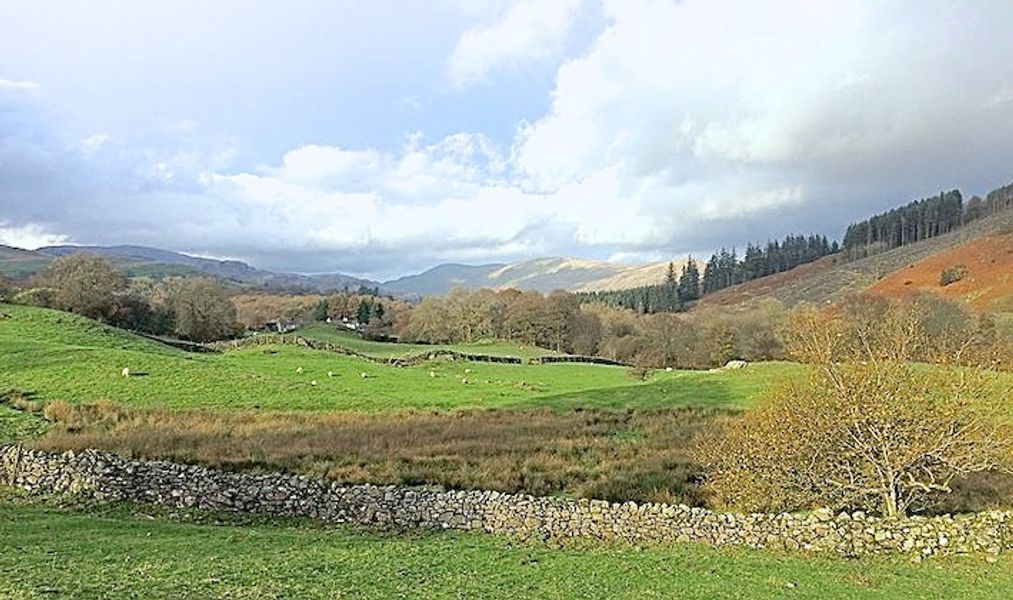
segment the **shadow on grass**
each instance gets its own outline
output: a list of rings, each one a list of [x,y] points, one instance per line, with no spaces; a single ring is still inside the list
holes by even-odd
[[[724,379],[704,379],[698,376],[692,376],[645,384],[634,384],[629,386],[593,389],[546,396],[539,398],[536,403],[559,408],[597,407],[602,408],[655,408],[706,407],[735,409],[743,407],[745,399],[740,391]],[[524,401],[517,403],[531,405],[533,401]]]

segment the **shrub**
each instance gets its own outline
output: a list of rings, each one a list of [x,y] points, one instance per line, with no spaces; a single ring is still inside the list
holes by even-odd
[[[640,381],[645,381],[649,379],[652,373],[652,369],[641,366],[635,366],[627,369],[626,373],[631,378]]]
[[[944,287],[961,280],[967,275],[969,271],[966,265],[956,265],[943,270],[940,277],[940,285]]]
[[[852,341],[845,320],[825,313],[808,312],[798,315],[802,325],[793,332],[793,354],[815,364],[809,383],[781,388],[760,408],[740,418],[723,420],[720,435],[701,440],[695,455],[707,473],[707,492],[715,504],[745,510],[792,510],[825,507],[876,511],[894,517],[952,491],[951,482],[974,473],[1009,469],[1013,448],[1013,425],[1004,402],[1013,392],[1004,388],[989,374],[957,367],[913,368],[906,363],[906,350],[917,333],[906,316],[885,312],[880,331],[894,338],[889,347],[873,347],[866,341]]]

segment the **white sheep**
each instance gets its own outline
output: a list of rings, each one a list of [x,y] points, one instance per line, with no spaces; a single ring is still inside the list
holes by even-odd
[[[436,376],[436,375],[435,371],[431,371],[433,370],[429,371],[429,375],[431,378],[435,378]]]
[[[472,372],[470,368],[467,368],[464,370],[465,374],[470,374]]]
[[[297,374],[301,374],[303,373],[303,369],[301,366],[297,368],[296,371]]]
[[[468,379],[464,378],[462,378],[461,381],[462,384],[468,384]]]
[[[329,378],[333,378],[334,377],[334,373],[333,371],[329,371],[328,370],[327,375]]]
[[[314,380],[310,381],[310,383],[311,386],[316,386],[318,385],[318,381],[317,380]]]
[[[361,378],[366,379],[368,376],[366,372],[361,372],[360,375]]]
[[[121,372],[122,377],[129,377],[130,375],[130,369],[126,367],[124,367]]]
[[[673,368],[671,367],[666,367],[665,371],[670,373],[671,372],[673,371]]]

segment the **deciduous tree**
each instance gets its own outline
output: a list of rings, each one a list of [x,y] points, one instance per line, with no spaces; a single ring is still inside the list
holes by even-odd
[[[44,285],[53,289],[52,302],[54,307],[97,319],[108,320],[113,310],[115,294],[125,289],[127,284],[125,277],[105,260],[98,256],[84,253],[77,253],[54,260],[41,275],[40,279]]]

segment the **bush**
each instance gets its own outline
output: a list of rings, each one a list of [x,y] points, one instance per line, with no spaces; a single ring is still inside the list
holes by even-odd
[[[906,316],[886,312],[879,331],[894,342],[885,348],[859,341],[854,352],[840,346],[849,344],[849,323],[832,315],[811,312],[798,315],[802,326],[792,333],[793,354],[815,364],[811,379],[806,385],[785,387],[774,394],[762,407],[736,419],[724,419],[720,435],[700,441],[696,456],[707,472],[707,493],[716,505],[739,509],[780,511],[824,507],[876,511],[889,517],[903,514],[911,508],[920,508],[952,490],[951,482],[974,473],[1010,468],[1013,455],[1013,429],[1005,402],[1013,393],[988,374],[956,367],[911,368],[904,353],[917,331]]]
[[[966,265],[958,265],[942,270],[940,278],[940,285],[944,287],[961,280],[967,275],[969,271]]]

